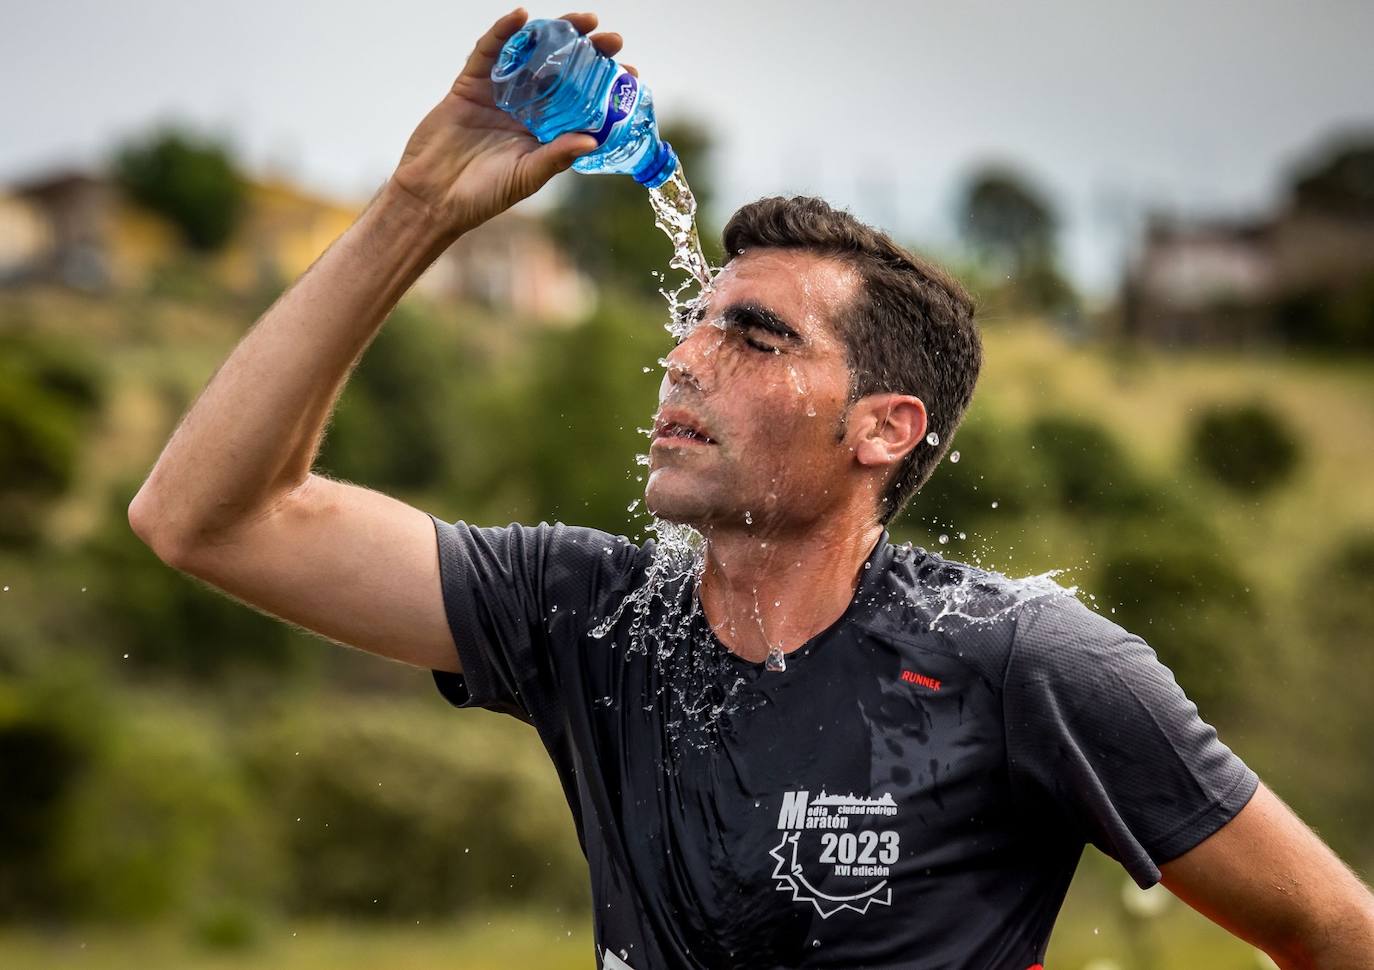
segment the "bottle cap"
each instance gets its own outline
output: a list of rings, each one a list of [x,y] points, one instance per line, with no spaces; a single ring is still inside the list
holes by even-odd
[[[635,180],[647,188],[656,188],[671,177],[679,166],[679,159],[668,141],[660,141],[656,152],[647,163],[634,173]]]

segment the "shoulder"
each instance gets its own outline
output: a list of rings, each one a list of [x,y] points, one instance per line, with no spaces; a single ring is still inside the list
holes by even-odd
[[[934,552],[909,545],[888,545],[881,574],[872,585],[865,620],[871,632],[903,641],[919,641],[922,648],[947,653],[978,669],[991,680],[1001,681],[1016,642],[1018,626],[1028,609],[1062,600],[1070,610],[1077,603],[1072,591],[1057,584],[1051,574],[1014,578],[985,567],[946,558]]]
[[[1109,618],[1095,611],[1073,595],[1046,598],[1026,605],[1018,614],[1013,634],[1012,661],[1015,670],[1024,673],[1047,672],[1062,675],[1076,674],[1096,681],[1125,663],[1157,660],[1154,652],[1144,641]]]

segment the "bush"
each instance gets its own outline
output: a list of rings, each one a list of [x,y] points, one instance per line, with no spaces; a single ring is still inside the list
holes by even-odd
[[[1205,716],[1234,714],[1245,706],[1250,665],[1264,658],[1262,627],[1255,601],[1240,573],[1211,547],[1194,543],[1193,537],[1181,537],[1163,545],[1118,552],[1102,562],[1097,583],[1101,606],[1114,610],[1110,618],[1148,642]]]
[[[986,520],[994,521],[1022,513],[1032,505],[1038,485],[1033,470],[1025,459],[1028,446],[1022,429],[976,402],[955,435],[950,452],[912,501],[903,517],[921,522],[941,531],[972,528]],[[956,450],[961,458],[956,462],[949,460]]]
[[[216,899],[252,899],[259,904],[271,894],[272,847],[258,826],[242,778],[216,732],[200,722],[156,707],[131,717],[134,697],[122,696],[118,705],[92,671],[65,663],[21,682],[0,682],[0,852],[0,917],[133,920],[187,912]]]
[[[1190,435],[1191,458],[1217,481],[1235,492],[1259,494],[1273,489],[1291,477],[1299,462],[1300,450],[1298,441],[1281,418],[1262,402],[1234,405],[1221,404],[1212,406],[1196,419]]]
[[[41,516],[50,501],[64,494],[72,484],[85,434],[103,396],[103,378],[93,360],[81,349],[69,344],[22,332],[0,335],[0,455],[4,456],[4,475],[0,482],[0,545],[31,546],[41,534]]]
[[[1027,438],[1043,473],[1044,483],[1053,502],[1064,511],[1102,515],[1123,515],[1140,512],[1147,507],[1151,495],[1133,469],[1129,458],[1105,428],[1093,422],[1066,416],[1042,416],[1032,421],[1027,430]]]
[[[280,860],[259,806],[253,802],[244,776],[219,732],[212,726],[175,712],[154,710],[125,720],[74,790],[64,818],[64,833],[55,868],[77,915],[120,921],[144,920],[170,915],[194,916],[230,901],[249,900],[260,906],[272,900]]]
[[[460,715],[465,724],[438,708],[430,715],[402,705],[351,703],[349,709],[287,718],[251,738],[250,757],[262,796],[271,809],[290,858],[287,904],[294,913],[376,917],[432,917],[474,907],[540,903],[581,906],[587,897],[586,865],[556,776],[532,730],[507,718],[471,712]]]
[[[85,712],[89,720],[80,720],[70,701],[71,693],[65,695],[53,685],[37,683],[26,686],[13,682],[0,682],[0,790],[5,793],[0,799],[0,918],[52,915],[69,907],[70,901],[56,875],[55,863],[64,839],[63,812],[70,801],[74,787],[98,752],[98,736],[89,729],[102,721],[99,705]]]

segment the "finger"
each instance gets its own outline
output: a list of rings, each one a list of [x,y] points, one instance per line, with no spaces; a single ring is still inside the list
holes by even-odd
[[[613,58],[623,47],[623,37],[617,32],[602,32],[590,35],[590,39],[594,47],[601,54]]]
[[[576,158],[596,148],[596,141],[590,134],[574,132],[564,134],[524,156],[517,163],[515,178],[521,197],[531,195],[555,175],[569,168]]]
[[[635,66],[624,63],[620,63],[622,68],[637,78],[640,76],[638,70]]]
[[[581,34],[588,34],[595,29],[598,24],[599,20],[596,14],[588,12],[583,12],[579,13],[569,13],[560,18],[571,22]]]
[[[525,24],[528,15],[521,6],[497,20],[492,26],[477,42],[459,78],[488,78],[505,42]]]

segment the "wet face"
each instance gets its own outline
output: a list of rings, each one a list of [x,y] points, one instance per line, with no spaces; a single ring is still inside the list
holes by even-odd
[[[863,285],[857,272],[843,263],[800,251],[761,248],[737,257],[718,275],[703,298],[696,319],[666,359],[666,373],[661,384],[646,489],[646,505],[657,517],[706,530],[724,526],[763,532],[805,528],[841,504],[856,466],[853,450],[843,438],[850,375],[836,325]]]

